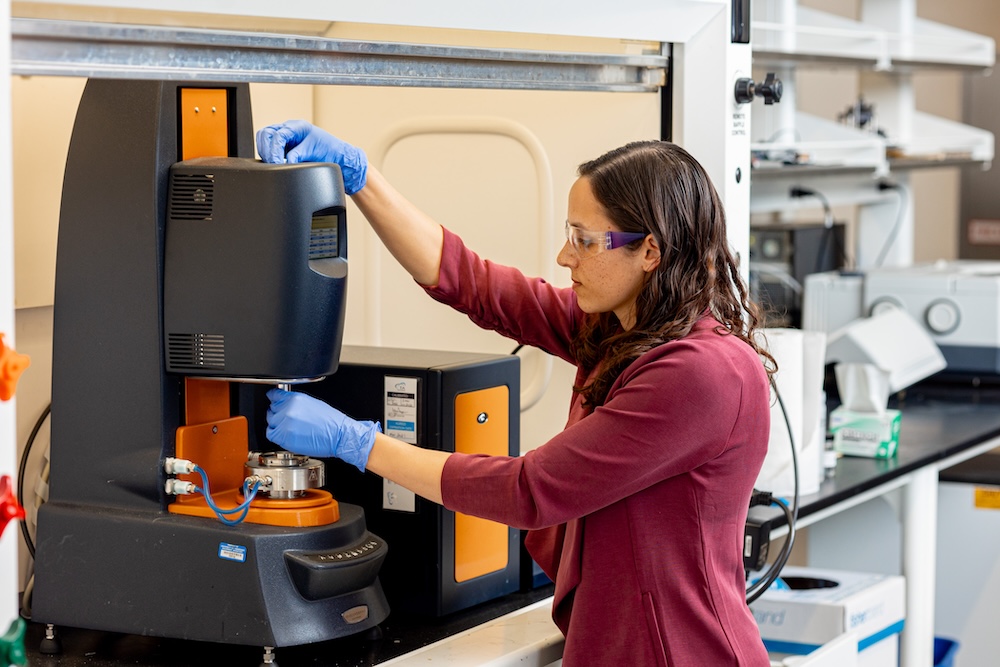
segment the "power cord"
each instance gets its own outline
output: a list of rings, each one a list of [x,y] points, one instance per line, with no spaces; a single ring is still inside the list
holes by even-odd
[[[24,496],[24,481],[29,457],[34,443],[41,428],[51,412],[51,402],[44,409],[34,425],[27,440],[23,450],[19,465],[17,485],[17,498],[23,502]],[[27,521],[19,521],[20,529],[30,555],[33,560],[35,556],[35,547],[34,542],[30,535],[27,525]]]
[[[785,515],[788,527],[788,532],[780,552],[764,575],[752,584],[746,591],[746,600],[749,605],[762,595],[777,578],[790,557],[794,543],[799,502],[799,477],[797,455],[794,438],[789,416],[776,384],[772,377],[771,386],[774,391],[787,428],[791,447],[792,466],[793,472],[793,495],[791,507],[779,498],[775,498],[772,494],[754,489],[751,499],[751,507],[758,505],[778,505]]]
[[[879,181],[877,187],[880,192],[888,190],[894,190],[898,198],[898,206],[896,219],[878,255],[874,266],[877,268],[881,267],[901,228],[908,197],[908,192],[906,187],[901,184],[884,181]]]
[[[816,272],[823,271],[823,261],[829,239],[833,238],[836,260],[842,263],[845,268],[850,268],[850,262],[843,246],[834,229],[834,220],[831,206],[826,196],[816,190],[797,186],[793,186],[789,191],[789,197],[796,198],[813,197],[819,200],[824,210],[824,232],[821,238],[816,259]]]
[[[797,186],[793,186],[789,192],[789,196],[793,198],[815,197],[820,200],[824,210],[824,226],[831,229],[833,225],[833,220],[832,209],[826,196],[816,190]]]
[[[21,599],[20,616],[30,620],[32,615],[32,601],[34,584],[33,563],[35,556],[35,545],[29,531],[27,519],[19,522],[21,533],[32,560]],[[25,444],[19,464],[16,496],[24,503],[24,482],[26,475],[26,470],[30,454],[39,432],[51,413],[51,401],[44,409],[36,421]],[[36,495],[36,512],[40,503],[40,497]]]

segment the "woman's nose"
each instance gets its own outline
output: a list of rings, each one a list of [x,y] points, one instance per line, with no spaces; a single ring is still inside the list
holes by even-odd
[[[569,242],[565,241],[556,258],[557,264],[564,267],[570,268],[577,258],[575,253],[570,246]]]

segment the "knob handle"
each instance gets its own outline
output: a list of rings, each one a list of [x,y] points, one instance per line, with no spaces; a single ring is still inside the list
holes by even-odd
[[[737,80],[735,86],[735,99],[738,104],[745,104],[753,101],[755,91],[755,84],[752,78],[745,77]]]
[[[773,72],[767,73],[764,81],[757,86],[756,90],[756,94],[764,99],[765,105],[770,105],[780,101],[783,91],[783,86],[781,80],[777,79]]]
[[[782,81],[776,78],[774,72],[768,72],[763,82],[755,83],[752,78],[747,77],[739,78],[736,82],[734,91],[735,99],[738,104],[745,104],[753,101],[755,97],[762,97],[766,106],[780,101],[783,91]]]

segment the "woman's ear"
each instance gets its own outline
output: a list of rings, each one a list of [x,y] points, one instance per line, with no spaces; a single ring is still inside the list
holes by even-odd
[[[648,273],[651,272],[657,268],[661,259],[661,254],[659,246],[656,240],[652,234],[648,234],[643,242],[644,257],[643,260],[643,270]]]

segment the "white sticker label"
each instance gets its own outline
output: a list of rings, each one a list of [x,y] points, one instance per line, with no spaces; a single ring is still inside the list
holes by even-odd
[[[405,512],[415,512],[415,494],[407,489],[387,479],[383,479],[383,509],[400,511]]]
[[[745,112],[741,111],[734,111],[732,115],[732,136],[746,136],[748,127],[747,116]]]
[[[247,557],[247,548],[243,546],[222,542],[219,546],[218,554],[219,558],[239,562],[245,562]]]
[[[417,378],[409,378],[385,376],[385,387],[384,414],[385,418],[384,429],[385,434],[411,444],[417,444]]]
[[[968,222],[967,231],[969,243],[973,245],[984,245],[995,246],[1000,245],[1000,220],[986,219],[973,219]]]

